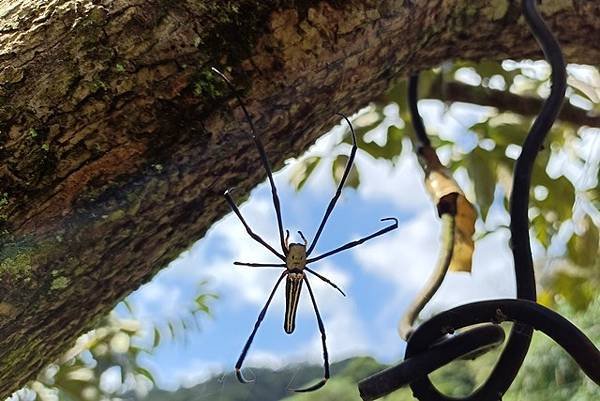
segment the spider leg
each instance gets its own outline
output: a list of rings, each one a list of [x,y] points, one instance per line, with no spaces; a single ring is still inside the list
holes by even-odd
[[[235,204],[230,194],[234,189],[230,189],[225,191],[224,195],[227,202],[232,210],[237,216],[240,220],[244,226],[247,232],[254,240],[258,242],[264,246],[273,253],[280,259],[285,261],[285,257],[278,252],[258,235],[253,232],[243,217],[239,209]]]
[[[241,371],[241,368],[248,351],[256,333],[260,325],[263,320],[267,310],[278,287],[284,277],[287,273],[287,271],[284,271],[279,278],[276,283],[264,306],[259,315],[252,332],[244,346],[241,354],[235,366],[235,370],[236,376],[241,383],[248,383],[252,382],[245,379]]]
[[[336,113],[344,118],[348,124],[350,128],[352,139],[352,148],[343,174],[337,189],[327,208],[322,220],[310,246],[307,251],[307,257],[311,254],[315,247],[325,225],[336,204],[337,201],[341,195],[341,193],[352,166],[357,149],[355,133],[353,128],[348,118],[344,115],[340,113]]]
[[[307,241],[305,237],[301,231],[297,231],[303,241],[305,246],[307,245]]]
[[[309,293],[311,299],[317,320],[319,329],[321,336],[323,351],[324,371],[324,375],[322,379],[317,383],[311,386],[305,388],[297,389],[292,390],[295,392],[309,392],[317,390],[325,385],[330,376],[329,368],[328,353],[326,342],[326,337],[325,328],[317,306],[317,305],[312,289],[306,276],[304,276],[304,280],[308,289]]]
[[[351,248],[361,244],[368,240],[376,237],[386,233],[395,229],[398,227],[398,220],[395,218],[385,218],[380,221],[386,221],[390,220],[395,222],[394,223],[372,234],[358,240],[353,241],[339,247],[333,250],[320,255],[313,258],[308,259],[306,263],[311,263],[332,255]]]
[[[303,269],[311,273],[323,281],[329,284],[336,289],[344,296],[346,296],[346,295],[338,286],[322,275],[311,269],[307,267],[306,267]]]
[[[253,263],[241,262],[235,261],[233,264],[237,266],[257,267],[284,267],[287,265],[283,263],[279,264],[257,263]]]
[[[251,137],[255,144],[258,150],[264,167],[266,171],[271,188],[274,207],[277,219],[280,241],[282,249],[285,255],[287,255],[287,249],[284,242],[283,228],[280,203],[273,177],[271,168],[262,143],[257,136],[255,128],[249,113],[246,108],[244,103],[231,82],[225,75],[215,68],[213,66],[211,69],[224,80],[238,101],[241,107],[252,132]]]

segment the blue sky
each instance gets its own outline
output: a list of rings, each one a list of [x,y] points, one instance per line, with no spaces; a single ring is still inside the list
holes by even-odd
[[[421,172],[408,144],[397,162],[377,161],[359,152],[356,160],[361,176],[359,190],[345,189],[320,239],[315,253],[320,253],[380,229],[384,225],[379,218],[393,216],[401,220],[399,229],[364,244],[316,263],[313,268],[341,286],[348,295],[343,298],[337,291],[313,277],[311,281],[327,332],[327,342],[332,362],[356,355],[372,355],[386,363],[402,358],[405,344],[397,334],[396,326],[404,310],[425,281],[437,257],[439,226],[434,209],[423,188]],[[153,322],[164,325],[165,320],[185,315],[202,280],[208,280],[208,289],[219,294],[220,298],[210,306],[214,318],[201,318],[201,329],[189,332],[185,341],[164,342],[154,355],[145,358],[144,363],[157,377],[159,387],[170,389],[192,385],[223,370],[231,371],[262,307],[280,273],[278,269],[235,267],[232,261],[275,262],[269,251],[249,238],[236,216],[231,213],[210,229],[208,233],[149,283],[128,297],[138,317],[147,324]],[[277,367],[296,362],[321,363],[322,350],[315,317],[306,288],[302,294],[295,333],[288,335],[283,332],[284,294],[281,285],[248,355],[244,365]],[[478,243],[473,274],[455,273],[450,275],[424,314],[470,300],[513,296],[511,257],[507,244],[508,232],[501,230]],[[319,166],[302,191],[296,192],[288,183],[296,161],[291,159],[275,177],[282,204],[284,226],[294,233],[299,229],[311,240],[335,188],[329,163],[325,162]],[[268,185],[264,183],[253,190],[249,200],[240,207],[252,229],[274,246],[278,243],[276,222]],[[464,126],[454,117],[443,116],[441,104],[424,106],[427,121],[433,121],[433,130],[443,126],[448,136],[465,134]],[[340,125],[314,145],[304,157],[319,155],[332,158],[331,150],[344,128]],[[495,217],[498,222],[506,223],[506,214],[498,211]],[[381,141],[382,136],[374,132],[371,140]],[[347,154],[350,147],[335,150]],[[462,142],[469,147],[468,134]],[[471,109],[471,118],[478,118]]]
[[[348,295],[344,298],[333,288],[313,277],[311,281],[326,329],[330,360],[335,361],[357,355],[371,355],[385,363],[402,359],[405,344],[397,334],[397,325],[407,306],[426,281],[437,257],[439,225],[435,210],[423,188],[422,173],[407,140],[402,153],[394,162],[375,160],[359,151],[356,159],[361,183],[357,190],[345,189],[319,241],[316,255],[376,231],[384,225],[379,218],[393,216],[400,220],[399,229],[357,247],[318,262],[311,267],[341,286]],[[153,324],[163,328],[164,338],[166,321],[184,317],[191,306],[200,282],[208,280],[207,289],[221,297],[211,305],[212,318],[202,317],[200,330],[188,330],[183,341],[164,341],[155,353],[144,358],[143,364],[154,373],[159,387],[172,390],[182,386],[191,386],[213,375],[231,371],[262,307],[282,270],[236,267],[232,261],[259,262],[276,262],[269,252],[250,238],[235,215],[231,213],[211,228],[207,234],[147,284],[128,297],[137,317],[147,328],[147,340],[151,341]],[[349,145],[335,146],[346,128],[340,124],[322,137],[299,159],[288,160],[285,167],[274,175],[282,205],[284,227],[294,233],[299,229],[311,240],[335,188],[331,173],[331,163],[337,154],[349,154]],[[420,315],[425,318],[437,311],[473,300],[514,296],[514,278],[512,258],[508,245],[509,231],[501,228],[477,241],[472,273],[449,273],[437,294]],[[281,367],[290,363],[306,362],[321,364],[322,350],[315,317],[306,288],[301,297],[295,333],[288,335],[283,332],[284,289],[281,285],[246,358],[246,375],[252,377],[252,366]],[[457,103],[447,107],[437,100],[421,100],[418,105],[429,133],[454,142],[456,146],[437,149],[443,162],[454,152],[468,153],[476,146],[484,146],[467,127],[497,113],[493,109]],[[583,129],[568,150],[553,151],[547,171],[553,177],[566,175],[579,191],[598,185],[595,179],[600,157],[598,129]],[[273,246],[278,244],[276,220],[267,183],[263,183],[253,190],[248,201],[241,205],[241,211],[252,228]],[[309,156],[320,156],[324,159],[301,191],[295,192],[289,182],[298,161]],[[394,124],[403,126],[395,104],[384,109],[386,118],[380,126],[366,135],[365,140],[385,145],[387,126]],[[499,198],[490,211],[485,226],[478,220],[476,234],[508,224],[509,220]],[[547,253],[533,240],[534,257],[544,269],[551,267],[552,258],[565,252],[560,237]],[[579,79],[579,86],[600,81],[597,71],[585,67],[569,66],[570,80]],[[473,188],[465,172],[459,169],[454,175],[471,201],[475,199]],[[468,68],[459,70],[455,78],[477,86],[479,77]],[[366,126],[373,122],[368,106],[353,117],[353,124]],[[596,222],[600,217],[586,202],[578,201],[573,211],[576,216],[585,210]],[[516,63],[532,73],[547,73],[544,63]],[[565,222],[559,236],[566,240],[577,227]],[[506,156],[516,158],[521,148],[515,145]]]

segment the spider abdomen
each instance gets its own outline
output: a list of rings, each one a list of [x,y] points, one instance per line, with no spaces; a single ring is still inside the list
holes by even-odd
[[[292,272],[287,275],[286,280],[286,307],[284,323],[284,329],[287,334],[293,333],[295,326],[295,320],[304,277],[304,273],[300,271],[301,272]]]

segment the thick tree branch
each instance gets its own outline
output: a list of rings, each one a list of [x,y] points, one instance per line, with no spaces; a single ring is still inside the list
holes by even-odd
[[[274,166],[301,152],[336,121],[335,111],[353,112],[384,91],[391,80],[454,58],[469,60],[538,57],[539,51],[520,18],[519,6],[513,1],[456,0],[407,2],[402,0],[368,1],[274,1],[236,0],[225,2],[190,0],[54,0],[50,1],[0,0],[0,397],[4,397],[32,378],[118,301],[145,282],[194,241],[228,211],[221,193],[234,185],[246,191],[264,179],[258,156],[247,137],[239,132],[239,109],[232,115],[229,91],[210,74],[210,66],[231,67],[230,74],[241,88]],[[600,1],[548,1],[544,13],[561,42],[569,62],[600,64],[600,42],[589,39],[600,37]]]
[[[533,116],[538,114],[541,108],[543,101],[538,98],[521,96],[505,91],[467,85],[457,82],[449,82],[442,85],[433,85],[427,96],[445,101],[456,101],[488,106],[494,107],[503,111],[511,111],[522,115]],[[600,127],[600,115],[589,114],[584,110],[565,102],[558,118],[563,121],[580,126],[586,125],[592,127]]]

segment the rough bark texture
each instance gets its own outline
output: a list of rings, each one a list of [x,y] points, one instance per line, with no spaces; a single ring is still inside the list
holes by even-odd
[[[520,17],[519,5],[511,1],[284,1],[56,0],[50,1],[0,0],[0,397],[4,397],[26,383],[127,294],[141,285],[207,231],[228,210],[220,194],[231,185],[247,191],[265,178],[256,151],[238,128],[239,111],[225,106],[234,103],[225,87],[209,71],[209,66],[232,67],[230,74],[241,88],[274,165],[301,152],[336,121],[335,111],[353,112],[386,89],[390,80],[453,58],[473,59],[539,57],[538,49]],[[570,62],[597,64],[600,58],[600,26],[600,1],[545,1],[544,11]]]

